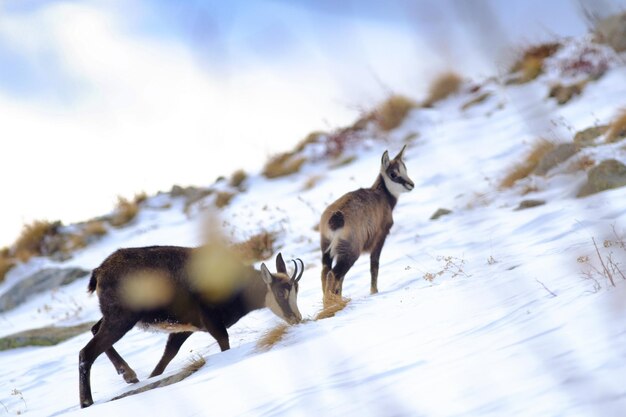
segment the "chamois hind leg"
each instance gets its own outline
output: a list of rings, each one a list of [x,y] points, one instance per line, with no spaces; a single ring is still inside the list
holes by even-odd
[[[326,293],[327,281],[328,272],[332,269],[332,258],[330,254],[329,245],[329,240],[323,239],[321,243],[322,259],[322,270],[321,279],[323,295],[327,294]]]
[[[341,297],[343,280],[346,274],[356,261],[360,255],[358,250],[354,250],[350,242],[345,240],[342,240],[338,242],[336,250],[337,253],[336,258],[335,265],[327,276],[327,289],[329,293]]]
[[[87,407],[93,404],[90,382],[90,373],[93,363],[98,356],[109,349],[131,329],[137,320],[121,320],[117,318],[113,321],[109,321],[105,318],[103,318],[98,330],[94,336],[79,353],[79,390],[80,404],[82,408]]]
[[[139,381],[135,372],[119,354],[113,346],[105,351],[105,353],[114,366],[118,374],[122,375],[124,379],[127,383],[135,383],[139,382]],[[92,334],[95,336],[99,330],[103,319],[100,319],[91,329]]]
[[[377,282],[379,267],[379,261],[382,249],[384,245],[386,237],[383,237],[380,242],[377,243],[371,253],[370,258],[371,285],[370,289],[370,293],[374,294],[378,293]]]
[[[153,377],[162,374],[167,366],[171,361],[175,357],[182,345],[193,332],[180,332],[178,333],[171,333],[168,338],[166,346],[162,357],[152,372],[149,377]]]

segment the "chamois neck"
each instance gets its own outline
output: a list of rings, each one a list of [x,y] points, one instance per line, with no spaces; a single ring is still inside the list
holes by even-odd
[[[385,183],[384,179],[380,173],[371,188],[372,189],[381,192],[385,197],[392,210],[394,208],[397,202],[397,198],[390,192]]]
[[[260,272],[253,269],[250,274],[245,287],[244,286],[243,294],[249,311],[260,309],[265,307],[265,301],[268,289],[267,286],[263,280]]]

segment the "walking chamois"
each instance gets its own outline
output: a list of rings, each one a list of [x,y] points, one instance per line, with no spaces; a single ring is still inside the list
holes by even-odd
[[[90,370],[95,359],[104,352],[127,383],[138,382],[136,374],[112,346],[137,324],[142,327],[170,332],[163,355],[149,377],[160,375],[177,353],[184,342],[194,331],[207,331],[216,339],[222,352],[230,348],[227,329],[251,311],[267,307],[288,323],[298,323],[302,318],[297,305],[298,282],[302,276],[304,265],[300,259],[301,269],[297,276],[297,262],[292,277],[288,276],[285,263],[280,252],[276,258],[276,273],[272,274],[264,263],[259,270],[238,264],[221,265],[218,271],[197,271],[203,267],[202,249],[170,246],[147,247],[119,249],[102,262],[93,272],[88,287],[89,292],[97,292],[103,317],[91,329],[94,336],[79,353],[79,383],[80,405],[84,408],[93,404],[90,383]],[[226,279],[226,292],[224,286],[214,285],[222,279]]]
[[[392,212],[401,193],[411,191],[414,187],[414,183],[408,176],[406,167],[402,159],[406,144],[394,159],[390,160],[387,150],[382,156],[380,172],[372,187],[359,189],[345,194],[326,208],[321,217],[320,226],[322,261],[323,266],[321,279],[324,299],[329,295],[341,296],[343,280],[346,274],[363,252],[370,252],[371,285],[370,293],[378,293],[377,282],[380,255],[387,236],[393,224]]]

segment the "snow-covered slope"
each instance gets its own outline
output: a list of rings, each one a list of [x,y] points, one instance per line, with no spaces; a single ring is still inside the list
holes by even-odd
[[[232,349],[222,354],[209,334],[196,333],[188,340],[163,376],[172,375],[200,354],[207,364],[182,382],[111,402],[112,398],[136,387],[125,384],[103,354],[92,368],[93,407],[79,410],[77,354],[92,336],[88,332],[53,347],[0,351],[0,400],[6,414],[114,416],[134,415],[297,416],[622,416],[626,407],[626,322],[626,283],[619,275],[614,288],[593,267],[601,268],[592,237],[598,242],[601,256],[624,261],[626,254],[616,241],[625,234],[626,198],[623,187],[582,198],[575,197],[586,176],[584,169],[573,170],[567,160],[542,177],[532,176],[503,191],[497,188],[500,180],[526,153],[538,136],[569,142],[576,131],[612,120],[626,98],[626,67],[617,63],[604,77],[587,85],[582,95],[561,107],[547,97],[550,73],[529,84],[505,86],[491,81],[481,87],[491,93],[486,100],[465,110],[460,107],[472,97],[469,89],[428,109],[414,109],[400,127],[387,134],[376,133],[350,151],[358,157],[354,162],[331,170],[326,160],[308,162],[298,174],[272,180],[254,174],[247,181],[247,191],[237,195],[220,214],[235,241],[262,230],[279,231],[279,249],[287,257],[301,257],[306,265],[298,302],[304,316],[313,317],[321,307],[320,256],[315,226],[324,207],[345,192],[373,183],[383,151],[398,152],[407,137],[413,136],[405,155],[408,170],[417,187],[401,197],[394,212],[395,224],[382,252],[378,295],[369,296],[369,259],[364,255],[347,274],[343,291],[352,301],[333,318],[291,326],[284,340],[266,352],[256,350],[257,339],[280,321],[267,310],[251,313],[229,330]],[[115,248],[158,244],[199,245],[205,212],[195,205],[186,215],[178,199],[168,208],[144,208],[135,225],[112,232],[65,263],[93,269]],[[100,318],[96,298],[85,295],[87,278],[53,292],[37,296],[0,318],[0,336],[51,323],[66,325]],[[166,335],[132,330],[115,346],[137,373],[142,385],[163,351]],[[625,142],[581,149],[580,153],[596,161],[613,158],[626,162]],[[0,293],[33,270],[54,262],[38,258],[11,271]],[[525,199],[544,199],[547,204],[524,210],[514,210]],[[428,219],[441,206],[454,212],[435,221]],[[161,207],[166,194],[149,199],[148,206]],[[304,191],[304,184],[313,176],[319,176],[314,187]]]

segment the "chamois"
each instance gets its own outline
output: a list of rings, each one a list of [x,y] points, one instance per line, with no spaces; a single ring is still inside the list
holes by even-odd
[[[382,154],[380,173],[371,188],[362,188],[345,194],[326,208],[321,217],[320,226],[322,261],[322,289],[325,301],[328,294],[341,296],[343,280],[346,274],[363,252],[370,252],[371,294],[378,293],[377,282],[380,255],[387,236],[393,224],[392,212],[401,193],[411,191],[415,185],[408,176],[406,167],[402,159],[406,144],[391,162],[387,150]]]
[[[104,352],[127,383],[138,382],[136,374],[112,346],[137,324],[144,328],[170,332],[162,357],[149,377],[160,375],[177,353],[184,342],[194,331],[206,331],[214,337],[222,352],[230,348],[227,329],[251,311],[266,307],[289,323],[299,322],[302,318],[297,305],[298,282],[302,276],[304,266],[301,260],[300,273],[296,276],[298,265],[294,260],[295,269],[292,276],[288,276],[285,263],[280,252],[276,258],[276,274],[272,274],[263,262],[259,271],[251,267],[241,265],[237,260],[225,261],[211,269],[212,264],[203,257],[203,248],[193,248],[170,246],[146,247],[119,249],[104,260],[102,264],[93,271],[88,287],[90,293],[97,292],[103,317],[92,327],[93,337],[79,353],[79,383],[80,405],[84,408],[93,404],[90,383],[90,370],[95,359]]]

